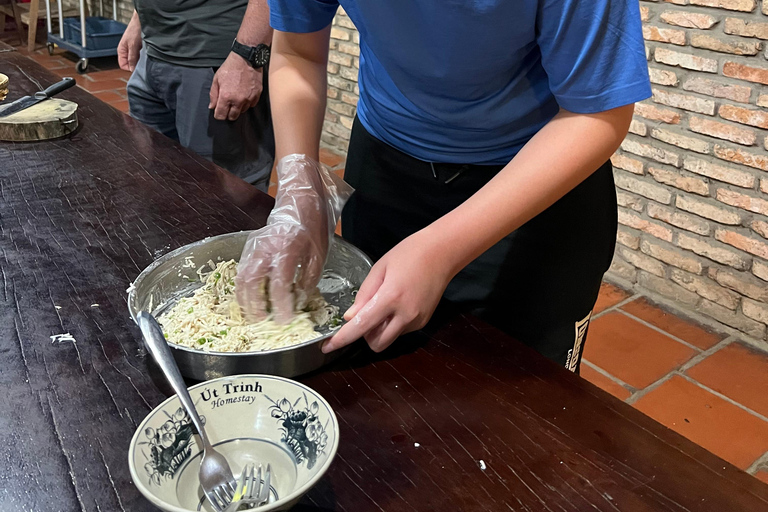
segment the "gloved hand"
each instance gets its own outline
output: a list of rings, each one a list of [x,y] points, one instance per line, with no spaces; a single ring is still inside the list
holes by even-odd
[[[247,318],[253,320],[264,319],[270,311],[278,323],[289,323],[295,311],[306,307],[307,298],[319,282],[336,225],[342,209],[353,189],[321,164],[302,154],[292,154],[281,159],[277,164],[278,187],[275,205],[264,227],[251,233],[244,247],[237,271],[236,284],[237,298]]]

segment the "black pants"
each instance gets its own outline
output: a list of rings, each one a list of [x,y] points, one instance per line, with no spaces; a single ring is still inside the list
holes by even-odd
[[[449,284],[444,297],[571,370],[578,371],[590,316],[597,297],[602,278],[612,259],[617,231],[617,207],[611,164],[607,162],[583,182],[553,205],[491,248],[462,270]],[[356,190],[343,212],[342,221],[343,236],[376,260],[402,240],[454,209],[486,184],[504,166],[491,166],[429,163],[411,157],[371,136],[356,119],[352,132],[344,177]]]

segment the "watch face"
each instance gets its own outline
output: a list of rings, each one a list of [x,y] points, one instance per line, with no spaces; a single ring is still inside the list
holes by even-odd
[[[266,66],[269,60],[270,50],[268,46],[264,45],[259,45],[254,53],[254,60],[253,64],[259,67]]]

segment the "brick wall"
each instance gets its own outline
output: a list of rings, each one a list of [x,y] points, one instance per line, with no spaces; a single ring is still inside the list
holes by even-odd
[[[630,133],[613,159],[619,204],[620,227],[616,255],[607,279],[650,295],[705,322],[718,323],[765,345],[768,317],[768,123],[768,47],[768,0],[640,0],[654,98],[637,105]],[[350,19],[340,10],[333,24],[329,68],[328,108],[322,143],[345,154],[357,96],[358,38]]]

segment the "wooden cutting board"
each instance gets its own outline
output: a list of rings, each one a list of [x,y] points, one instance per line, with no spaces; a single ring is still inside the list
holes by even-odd
[[[38,141],[62,137],[73,132],[78,127],[77,104],[73,102],[57,98],[51,98],[9,116],[0,118],[0,140],[7,141]]]

